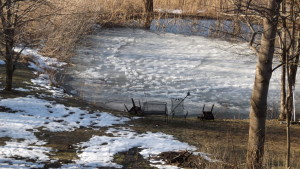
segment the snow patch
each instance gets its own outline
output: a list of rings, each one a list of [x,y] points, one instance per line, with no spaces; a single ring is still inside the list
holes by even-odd
[[[24,97],[9,99],[2,99],[0,102],[0,106],[7,110],[7,112],[0,112],[0,138],[11,138],[2,146],[0,146],[0,162],[5,159],[0,165],[0,167],[21,168],[40,166],[38,163],[49,160],[48,154],[53,150],[50,148],[42,147],[47,143],[38,139],[34,133],[39,131],[38,129],[48,130],[53,132],[72,131],[80,127],[89,127],[96,130],[100,127],[104,127],[111,126],[115,124],[122,124],[129,120],[128,118],[120,117],[116,117],[108,113],[98,112],[91,114],[88,111],[82,110],[76,107],[67,107],[61,104],[36,98],[32,96]],[[18,165],[23,161],[17,161],[13,159],[19,157],[37,161],[37,163],[25,163],[24,161],[23,165]]]
[[[61,104],[40,99],[38,99],[32,96],[27,97],[23,97],[11,99],[4,99],[0,101],[0,106],[12,109],[12,110],[17,111],[14,115],[18,122],[19,118],[20,120],[25,121],[24,119],[28,119],[30,123],[29,126],[33,126],[34,128],[41,127],[47,130],[55,132],[56,131],[72,131],[81,126],[88,127],[101,127],[110,126],[114,124],[122,124],[130,119],[123,117],[116,117],[108,113],[98,112],[93,113],[95,114],[89,114],[89,112],[80,109],[76,107],[67,107]]]
[[[87,142],[82,143],[78,146],[83,149],[81,154],[77,155],[81,158],[76,162],[79,164],[90,167],[97,167],[97,166],[122,168],[122,166],[118,164],[112,162],[114,154],[121,152],[127,151],[132,148],[137,147],[142,149],[140,154],[146,159],[152,156],[156,156],[162,152],[174,151],[185,150],[196,150],[195,146],[191,146],[186,143],[183,143],[175,139],[173,136],[162,133],[156,133],[148,132],[143,134],[139,134],[128,128],[109,128],[106,133],[113,135],[113,137],[105,136],[95,136]]]
[[[167,13],[174,14],[182,14],[183,12],[183,10],[179,9],[172,9],[168,10],[162,9],[154,9],[155,12]]]
[[[1,158],[0,161],[0,168],[13,169],[20,169],[37,168],[42,168],[45,166],[42,164],[36,163],[24,161],[22,160],[18,160],[6,158]]]
[[[27,92],[31,91],[32,90],[21,88],[15,88],[14,90],[18,91]]]

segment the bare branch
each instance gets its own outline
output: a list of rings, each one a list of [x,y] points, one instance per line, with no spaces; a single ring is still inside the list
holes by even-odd
[[[272,71],[273,72],[280,67],[286,64],[286,62],[284,62],[280,64],[273,68]],[[287,60],[290,61],[297,57],[298,57],[298,56],[300,53],[299,52],[297,53],[292,57]],[[289,61],[288,63],[290,63]]]

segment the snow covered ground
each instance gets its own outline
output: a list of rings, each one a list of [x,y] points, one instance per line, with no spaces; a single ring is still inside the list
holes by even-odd
[[[185,97],[187,92],[191,91],[191,96],[185,100],[185,108],[190,114],[195,115],[201,113],[203,103],[208,107],[215,103],[215,113],[230,114],[231,119],[240,112],[246,118],[249,110],[249,101],[254,80],[256,57],[248,47],[246,43],[232,43],[216,39],[212,39],[199,36],[186,36],[186,35],[136,29],[119,28],[101,30],[95,34],[87,36],[78,47],[77,54],[73,59],[75,66],[70,68],[67,72],[73,79],[65,82],[77,90],[77,94],[86,100],[120,110],[124,110],[124,103],[131,105],[130,98],[140,99],[142,101],[162,101],[167,102],[170,110],[170,98],[181,98]],[[277,103],[279,94],[279,73],[275,72],[272,78],[269,95],[269,105],[273,107],[273,103]]]
[[[47,143],[42,140],[38,140],[34,133],[39,132],[38,129],[46,130],[54,132],[72,131],[80,127],[92,128],[97,130],[101,127],[113,126],[115,124],[123,124],[130,119],[123,117],[117,117],[105,112],[95,112],[91,114],[88,112],[75,107],[67,107],[63,105],[37,98],[32,96],[24,97],[10,99],[1,99],[0,106],[11,110],[0,113],[0,138],[10,138],[10,140],[5,142],[5,145],[0,146],[0,168],[19,168],[42,167],[44,162],[54,161],[58,159],[50,159],[49,155],[56,150],[42,146]],[[180,142],[170,135],[159,133],[153,133],[149,132],[144,134],[138,134],[129,128],[110,128],[105,132],[114,136],[94,136],[88,142],[84,142],[77,145],[79,160],[74,160],[74,164],[68,164],[62,168],[85,167],[97,167],[101,166],[121,168],[122,166],[112,162],[115,153],[127,151],[131,148],[138,147],[142,149],[141,154],[146,158],[157,155],[162,152],[181,150],[196,150],[196,148],[185,143]],[[36,163],[19,160],[17,159],[35,160]]]
[[[150,132],[139,134],[132,130],[126,123],[129,119],[125,117],[115,116],[109,113],[103,112],[92,112],[75,107],[70,107],[56,102],[43,99],[45,96],[49,97],[50,95],[44,95],[34,96],[29,95],[26,97],[6,98],[8,99],[1,98],[0,103],[0,138],[5,140],[0,146],[0,168],[43,168],[46,163],[52,163],[58,161],[51,156],[56,150],[46,146],[47,142],[44,140],[39,140],[35,134],[44,130],[54,132],[69,132],[83,127],[95,130],[103,129],[104,127],[108,127],[105,135],[94,135],[89,141],[80,143],[73,145],[77,151],[79,159],[74,159],[73,163],[65,164],[60,168],[84,168],[111,167],[122,168],[122,165],[113,162],[113,155],[117,153],[127,151],[132,148],[138,147],[142,149],[141,154],[145,159],[157,155],[161,152],[185,150],[196,151],[195,147],[179,141],[172,136],[162,133],[154,133]],[[52,97],[62,97],[65,95],[61,89],[48,86],[49,82],[48,76],[42,74],[36,79],[32,79],[33,84],[37,85],[39,90],[50,91]],[[26,54],[34,55],[40,64],[38,65],[49,66],[46,60],[54,61],[49,59],[40,58],[34,50],[25,50]],[[152,161],[152,165],[161,168],[176,168],[178,167],[168,166],[161,162],[157,165],[157,161]],[[21,88],[15,89],[23,92],[36,90],[29,85],[25,89]],[[30,66],[40,70],[38,66],[31,63]],[[201,156],[209,159],[208,154],[202,153]],[[124,127],[115,127],[116,124],[123,124]]]

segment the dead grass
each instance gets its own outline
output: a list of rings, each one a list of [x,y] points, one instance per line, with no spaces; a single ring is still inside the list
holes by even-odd
[[[34,18],[32,22],[28,23],[25,27],[24,31],[24,35],[27,41],[31,43],[31,45],[40,48],[41,53],[46,56],[55,57],[65,61],[73,56],[76,45],[83,36],[92,32],[97,24],[107,27],[127,26],[132,27],[143,27],[145,19],[144,0],[50,0],[46,5],[40,6],[35,10],[27,15],[30,18]],[[177,9],[183,10],[183,14],[175,15],[156,13],[155,18],[168,17],[181,17],[182,15],[193,16],[193,15],[217,19],[222,17],[222,12],[235,8],[232,0],[213,0],[209,1],[203,0],[180,0],[176,1],[172,0],[154,0],[154,9],[162,11],[171,11]],[[265,0],[255,1],[255,3],[261,3]]]
[[[201,151],[211,154],[211,157],[222,161],[228,163],[237,168],[244,168],[245,166],[246,153],[248,136],[248,120],[223,120],[219,119],[215,121],[200,121],[197,119],[191,118],[187,120],[175,118],[166,123],[163,120],[163,118],[151,117],[130,122],[134,125],[133,129],[142,133],[147,131],[158,132],[165,132],[163,133],[174,135],[178,140],[186,142],[197,147]],[[279,124],[278,120],[267,120],[267,130],[265,152],[265,164],[266,168],[270,168],[274,167],[279,168],[284,168],[285,154],[285,126]],[[296,134],[300,132],[300,126],[296,125],[292,125],[292,155],[293,167],[299,167],[300,163],[296,160],[300,158],[299,151],[300,136]]]
[[[74,162],[72,161],[78,159],[77,155],[77,151],[75,148],[76,144],[80,144],[79,143],[88,141],[93,135],[104,135],[104,131],[102,130],[94,130],[85,128],[81,128],[74,131],[68,132],[54,132],[46,131],[41,129],[40,132],[35,133],[36,136],[41,140],[43,140],[47,142],[46,147],[50,147],[54,149],[55,151],[51,153],[51,158],[62,160],[65,161]]]
[[[145,17],[144,2],[143,0],[52,0],[45,3],[37,3],[40,4],[23,18],[30,18],[31,21],[26,24],[22,30],[22,38],[25,42],[30,42],[30,46],[34,46],[40,48],[40,52],[45,55],[58,58],[62,60],[67,60],[72,56],[77,43],[83,35],[90,33],[94,29],[95,24],[99,24],[103,26],[123,26],[140,27],[144,25],[144,21],[143,17]],[[222,14],[220,13],[234,8],[233,0],[180,0],[176,1],[172,0],[154,0],[154,8],[163,11],[168,11],[176,9],[180,9],[186,14],[203,16],[213,18],[219,18]],[[263,4],[265,0],[255,1],[258,4]],[[162,14],[157,14],[157,18],[162,17]],[[26,4],[22,4],[26,9]],[[171,15],[167,15],[167,17],[172,17]]]

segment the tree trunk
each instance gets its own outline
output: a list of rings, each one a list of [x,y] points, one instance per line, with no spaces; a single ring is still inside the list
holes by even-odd
[[[256,68],[255,80],[251,98],[250,103],[251,103],[250,114],[250,119],[249,134],[247,156],[247,169],[258,169],[263,168],[264,142],[265,144],[265,128],[267,105],[267,99],[270,79],[272,74],[272,64],[273,56],[275,48],[274,49],[278,20],[279,12],[280,0],[268,0],[268,16],[263,20],[263,24],[264,32],[262,36],[261,43],[261,47],[259,51],[258,62]]]
[[[14,44],[14,35],[15,37],[14,30],[12,29],[8,29],[12,27],[11,24],[8,24],[8,28],[4,31],[6,47],[6,52],[5,56],[6,64],[6,84],[5,89],[6,91],[10,91],[12,90],[13,74],[15,69],[14,60],[14,50],[13,52]]]
[[[12,90],[12,86],[13,78],[14,67],[13,62],[11,57],[10,59],[6,59],[6,84],[5,89],[6,91],[10,91]]]
[[[287,124],[286,128],[287,140],[286,139],[287,143],[287,149],[286,164],[286,168],[289,169],[290,165],[290,146],[291,148],[290,143],[290,137],[291,139],[290,132],[291,134],[290,129],[290,120],[288,120],[290,115],[288,113],[287,115],[287,119],[286,117]]]
[[[299,59],[299,54],[296,54],[298,50],[297,48],[299,48],[298,39],[299,36],[296,36],[296,16],[294,11],[295,5],[294,0],[291,1],[291,6],[290,11],[292,19],[292,26],[291,33],[292,37],[291,42],[291,47],[290,56],[292,57],[296,56],[289,63],[289,60],[286,61],[288,70],[287,69],[288,85],[288,94],[286,104],[287,104],[286,109],[287,118],[286,119],[287,124],[286,128],[287,134],[287,151],[286,164],[286,168],[290,168],[290,161],[291,141],[291,132],[290,125],[292,118],[292,112],[294,108],[294,89],[296,81],[297,67],[298,67]]]
[[[241,8],[241,1],[237,1],[236,3],[235,1],[234,8],[234,14],[236,14],[236,16],[234,17],[232,25],[233,25],[232,34],[232,38],[235,38],[239,36],[241,32],[241,26],[240,21],[238,17],[241,11],[240,12]],[[223,2],[222,4],[224,4]]]
[[[145,24],[144,27],[148,29],[150,28],[152,20],[153,7],[154,3],[153,5],[153,0],[144,0],[145,8],[146,16],[145,20]]]
[[[286,127],[287,145],[287,149],[286,164],[286,168],[288,168],[290,164],[290,130],[291,114],[293,107],[293,99],[292,94],[293,96],[292,83],[292,78],[290,73],[291,67],[291,66],[288,62],[288,57],[286,63],[287,70],[288,84],[288,90],[287,94],[285,110],[286,114]]]
[[[285,120],[286,118],[285,108],[286,102],[286,68],[285,63],[282,67],[281,74],[281,94],[280,107],[280,111],[279,120]],[[282,58],[282,62],[284,62],[285,58],[283,56]]]
[[[286,118],[286,111],[285,113],[286,105],[286,65],[284,64],[282,65],[281,78],[281,96],[280,107],[280,111],[279,120],[285,120]],[[281,41],[282,54],[281,59],[282,63],[286,62],[287,54],[287,42],[286,31],[287,30],[283,29],[282,34],[282,43]],[[286,0],[283,0],[281,8],[282,12],[282,15],[285,15],[286,13]],[[286,28],[286,20],[287,19],[283,18],[282,19],[283,28]]]
[[[13,74],[15,68],[14,63],[14,51],[13,53],[14,43],[15,29],[14,24],[15,20],[13,11],[12,10],[12,3],[14,3],[10,0],[7,0],[6,3],[6,9],[5,13],[3,9],[2,9],[0,14],[4,15],[1,18],[3,28],[4,32],[5,46],[5,50],[6,70],[6,84],[5,89],[6,91],[10,91],[12,90],[12,86]]]

